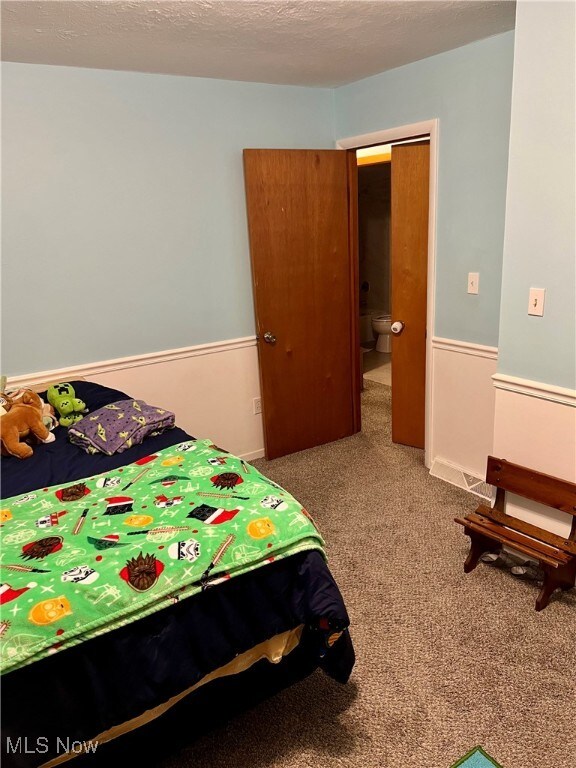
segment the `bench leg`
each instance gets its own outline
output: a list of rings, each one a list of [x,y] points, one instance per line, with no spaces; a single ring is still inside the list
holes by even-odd
[[[556,589],[561,586],[561,582],[550,572],[546,571],[543,585],[536,601],[535,608],[536,611],[540,611],[547,607],[551,596]]]
[[[467,531],[467,535],[470,536],[471,544],[469,553],[464,564],[464,569],[465,573],[469,573],[476,567],[481,556],[486,552],[493,550],[496,543],[487,537],[472,531]]]
[[[575,586],[576,578],[576,560],[570,564],[554,570],[545,567],[545,576],[543,585],[536,601],[535,610],[540,611],[546,608],[553,593],[558,588],[565,590],[571,589]]]

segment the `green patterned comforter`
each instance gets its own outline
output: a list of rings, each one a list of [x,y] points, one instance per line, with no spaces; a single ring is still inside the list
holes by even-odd
[[[118,469],[71,484],[46,488],[2,501],[1,522],[0,662],[2,674],[135,620],[242,573],[303,550],[323,549],[323,541],[306,510],[289,494],[244,461],[225,452],[207,440],[190,440]]]

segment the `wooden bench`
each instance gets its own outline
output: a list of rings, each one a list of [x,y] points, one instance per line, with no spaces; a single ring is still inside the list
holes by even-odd
[[[476,511],[455,519],[465,530],[471,541],[470,551],[464,565],[464,571],[468,573],[474,569],[483,554],[494,549],[494,542],[502,546],[506,545],[538,562],[545,573],[543,585],[536,601],[536,610],[540,611],[546,607],[553,592],[558,588],[565,590],[575,587],[576,577],[576,484],[489,456],[487,466],[486,482],[498,488],[494,508],[481,504]],[[565,538],[513,517],[505,513],[505,499],[507,491],[565,512],[573,516],[570,534]]]

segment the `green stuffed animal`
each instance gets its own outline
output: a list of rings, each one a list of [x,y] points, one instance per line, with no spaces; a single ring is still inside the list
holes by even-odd
[[[68,382],[50,386],[47,392],[47,397],[48,401],[54,408],[59,416],[59,422],[61,426],[69,427],[82,419],[84,414],[88,410],[83,400],[76,398],[74,389]]]

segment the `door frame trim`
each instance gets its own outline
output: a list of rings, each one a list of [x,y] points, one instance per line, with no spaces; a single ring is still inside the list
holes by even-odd
[[[427,328],[426,351],[425,423],[425,437],[424,462],[427,469],[431,466],[433,439],[432,399],[433,381],[433,365],[432,342],[434,333],[436,280],[436,241],[437,219],[439,118],[433,119],[360,135],[339,139],[335,143],[337,149],[349,150],[377,144],[382,144],[420,136],[429,135],[430,143],[429,211],[427,283]]]
[[[347,150],[348,200],[348,216],[349,244],[348,253],[350,261],[350,279],[352,309],[351,316],[351,327],[350,340],[351,344],[353,429],[355,434],[361,430],[361,392],[363,384],[363,375],[361,361],[360,332],[359,281],[359,255],[358,222],[359,209],[358,198],[358,170],[356,154],[351,150]]]

